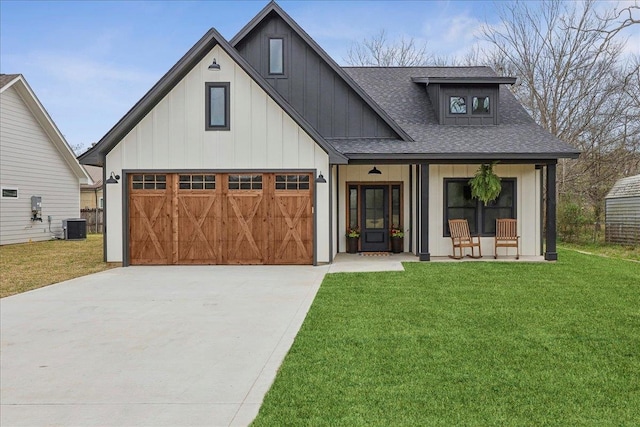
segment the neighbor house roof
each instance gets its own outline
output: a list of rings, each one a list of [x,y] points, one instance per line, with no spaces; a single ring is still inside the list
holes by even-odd
[[[0,74],[0,94],[11,88],[15,90],[24,102],[33,116],[40,125],[64,160],[77,178],[80,184],[84,184],[90,182],[90,177],[78,162],[73,151],[60,131],[25,79],[21,74]]]
[[[0,74],[0,88],[4,88],[3,87],[11,82],[21,76],[20,74]]]
[[[500,85],[499,100],[500,125],[486,126],[462,126],[440,125],[425,87],[426,82],[475,82],[510,83],[511,79],[502,81],[490,67],[345,67],[344,69],[393,119],[400,126],[411,136],[413,142],[387,139],[336,139],[330,140],[337,150],[352,159],[422,159],[426,160],[451,159],[485,159],[544,160],[578,156],[578,151],[555,137],[535,123],[507,87]]]
[[[215,29],[211,28],[130,110],[99,142],[79,157],[82,164],[102,166],[103,156],[116,146],[188,73],[198,63],[217,45],[221,47],[265,92],[303,129],[308,133],[311,138],[327,152],[331,163],[347,163],[347,158],[338,152],[271,86],[255,70]]]
[[[91,178],[92,182],[91,184],[81,185],[81,189],[92,189],[90,190],[101,188],[103,184],[103,168],[89,165],[85,165],[84,168]]]
[[[636,175],[629,177],[623,178],[617,181],[604,199],[624,198],[631,197],[640,197],[640,175]]]

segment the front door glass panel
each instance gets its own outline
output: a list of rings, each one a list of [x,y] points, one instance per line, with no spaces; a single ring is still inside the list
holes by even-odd
[[[362,186],[362,217],[361,250],[373,252],[378,251],[387,251],[389,248],[389,226],[388,222],[389,216],[389,186]]]

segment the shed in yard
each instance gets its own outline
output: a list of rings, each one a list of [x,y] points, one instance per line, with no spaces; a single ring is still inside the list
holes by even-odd
[[[605,199],[606,242],[610,243],[627,244],[631,245],[640,244],[640,175],[636,175],[618,180],[607,195]]]

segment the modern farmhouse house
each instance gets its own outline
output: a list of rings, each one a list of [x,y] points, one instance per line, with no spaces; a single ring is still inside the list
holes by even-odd
[[[467,218],[472,232],[482,235],[483,251],[492,253],[496,218],[517,218],[522,255],[542,255],[548,260],[556,260],[555,175],[557,159],[578,157],[577,151],[536,125],[508,89],[516,79],[498,76],[488,67],[341,67],[275,3],[271,2],[229,42],[212,28],[180,60],[93,148],[80,157],[81,163],[104,167],[106,221],[106,261],[129,264],[314,264],[331,262],[337,253],[346,251],[346,229],[360,228],[359,251],[389,251],[391,227],[405,230],[404,251],[414,253],[422,260],[452,254],[447,219]],[[500,198],[486,206],[472,198],[468,182],[481,164],[493,163],[503,183]],[[545,179],[549,196],[543,201]],[[541,223],[546,208],[546,224]]]

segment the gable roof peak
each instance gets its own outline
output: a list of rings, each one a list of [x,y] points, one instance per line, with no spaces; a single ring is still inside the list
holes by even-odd
[[[116,146],[126,135],[130,131],[175,87],[215,46],[219,46],[227,54],[301,127],[326,151],[332,161],[336,163],[346,163],[347,158],[338,152],[318,133],[312,128],[310,124],[277,93],[215,28],[211,28],[130,110],[114,125],[100,141],[78,157],[81,163],[85,165],[103,166],[104,156]]]
[[[410,135],[383,109],[374,101],[372,97],[357,84],[313,38],[274,1],[271,0],[262,10],[231,39],[230,43],[234,48],[257,27],[269,14],[274,13],[278,15],[335,73],[368,105],[372,108],[375,113],[405,141],[413,141]]]

